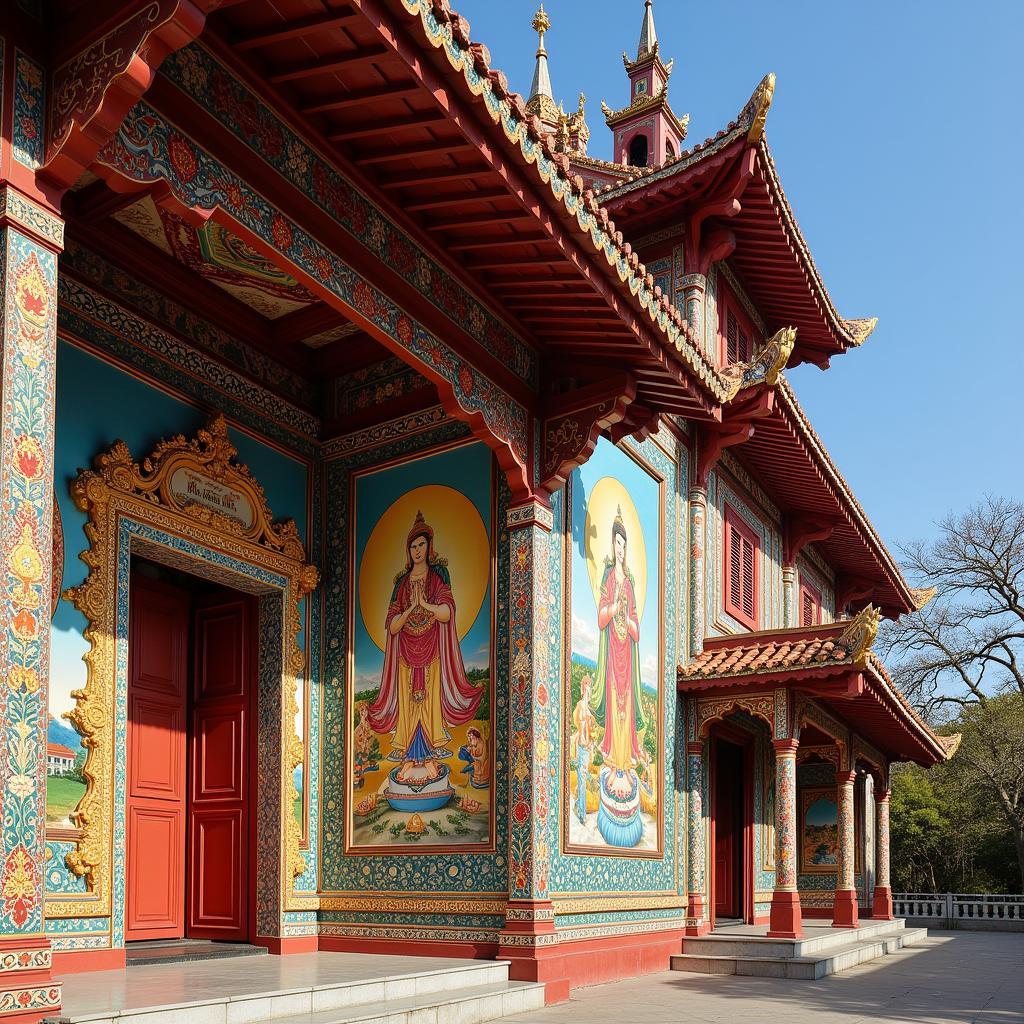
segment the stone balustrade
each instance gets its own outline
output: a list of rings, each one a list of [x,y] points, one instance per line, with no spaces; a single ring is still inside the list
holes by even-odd
[[[937,928],[974,930],[1013,931],[1024,931],[1024,894],[899,893],[892,893],[894,915],[914,924],[925,923]]]

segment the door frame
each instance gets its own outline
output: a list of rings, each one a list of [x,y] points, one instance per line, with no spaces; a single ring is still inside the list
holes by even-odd
[[[306,599],[319,585],[319,572],[309,561],[295,522],[276,519],[254,475],[238,459],[223,415],[217,413],[191,438],[180,436],[158,443],[147,456],[136,460],[123,440],[95,456],[92,469],[81,470],[69,487],[76,506],[86,517],[86,546],[79,556],[89,568],[85,580],[63,594],[86,619],[86,681],[67,716],[86,741],[88,786],[78,806],[79,835],[64,861],[86,891],[46,897],[45,918],[109,917],[112,948],[123,947],[125,773],[118,752],[125,730],[127,610],[131,554],[203,576],[259,598],[258,729],[257,835],[258,895],[255,940],[276,948],[285,937],[285,912],[314,910],[318,902],[314,892],[298,891],[295,884],[319,849],[316,830],[308,835],[308,855],[303,849],[302,827],[294,815],[293,769],[303,762],[304,746],[295,729],[299,680],[310,678],[309,630],[312,602]],[[176,472],[186,469],[232,494],[231,515],[190,500],[174,484]],[[317,783],[312,771],[304,784],[311,789]]]
[[[725,741],[741,748],[742,756],[741,774],[743,785],[740,861],[741,869],[740,889],[741,919],[746,924],[754,924],[754,842],[755,838],[753,778],[755,738],[751,732],[721,721],[713,724],[709,732],[709,837],[708,908],[711,931],[716,925],[716,878],[714,866],[717,826],[717,757],[719,741]]]

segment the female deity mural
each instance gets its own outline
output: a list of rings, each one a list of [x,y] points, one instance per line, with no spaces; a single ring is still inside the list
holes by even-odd
[[[631,788],[625,778],[640,759],[641,737],[645,725],[640,697],[640,671],[638,649],[640,636],[634,580],[626,562],[627,536],[620,506],[612,525],[612,557],[606,559],[600,594],[597,622],[600,635],[596,683],[591,693],[591,708],[605,730],[599,749],[606,766],[615,770],[615,775],[608,788],[623,795]]]
[[[385,657],[379,693],[369,710],[369,726],[379,734],[390,733],[392,748],[387,759],[402,763],[391,779],[402,786],[423,786],[449,774],[441,759],[452,757],[445,745],[452,739],[448,727],[466,724],[475,717],[483,692],[468,681],[455,628],[456,605],[447,564],[433,549],[434,532],[419,511],[407,539],[405,568],[397,574],[385,621],[386,638]],[[391,791],[405,804],[411,795],[392,787],[386,795],[392,804]],[[434,796],[449,798],[453,794],[447,786]],[[419,809],[430,809],[427,799],[417,801]]]
[[[353,482],[352,656],[347,666],[349,815],[346,825],[346,849],[397,852],[410,847],[482,848],[495,842],[492,800],[495,725],[492,694],[493,620],[491,593],[495,559],[490,531],[493,514],[492,456],[484,444],[471,440],[358,473]]]
[[[620,505],[612,524],[612,555],[606,559],[598,600],[597,625],[600,633],[597,667],[589,704],[596,720],[605,729],[598,749],[604,762],[600,775],[601,802],[598,813],[598,829],[609,844],[617,846],[634,846],[642,838],[643,825],[639,816],[640,782],[636,768],[641,762],[641,750],[646,724],[642,705],[639,654],[640,629],[634,578],[627,564],[628,539]]]
[[[565,827],[567,847],[583,851],[628,853],[643,856],[658,856],[662,848],[662,783],[663,745],[660,735],[663,647],[661,612],[661,484],[639,460],[610,444],[600,444],[591,459],[570,479],[571,578],[568,659],[565,687],[567,714],[565,729],[568,751]]]

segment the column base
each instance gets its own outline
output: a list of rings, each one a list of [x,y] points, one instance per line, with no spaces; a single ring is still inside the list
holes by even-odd
[[[705,911],[703,893],[689,893],[686,914],[686,922],[684,933],[687,937],[698,937],[708,934],[711,930],[711,926]]]
[[[499,934],[497,959],[509,961],[509,979],[519,981],[543,982],[545,986],[545,1003],[549,1004],[568,1000],[570,983],[557,948],[558,942],[554,927],[554,910],[550,900],[542,901],[511,901],[507,904],[505,926]]]
[[[804,937],[799,892],[790,890],[776,890],[773,894],[767,937],[772,938],[802,939]]]
[[[856,890],[850,889],[848,890],[837,890],[835,894],[833,912],[833,927],[840,928],[857,928],[859,915],[858,910],[858,896]]]
[[[58,1015],[61,1007],[61,983],[52,979],[51,972],[52,962],[51,945],[48,939],[36,936],[22,940],[12,939],[0,940],[0,956],[4,969],[0,981],[0,1019],[4,1024],[36,1024],[43,1017]]]
[[[872,919],[879,920],[894,920],[892,893],[891,887],[887,886],[875,886],[872,908]]]

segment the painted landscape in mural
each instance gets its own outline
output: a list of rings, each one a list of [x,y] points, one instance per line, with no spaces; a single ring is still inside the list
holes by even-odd
[[[85,779],[82,774],[86,753],[79,734],[63,716],[76,705],[70,693],[86,686],[86,666],[82,659],[89,646],[79,630],[71,627],[71,621],[78,613],[62,603],[58,605],[53,624],[50,659],[48,727],[47,733],[46,824],[51,829],[71,829],[76,827],[71,817],[86,789]]]
[[[838,811],[834,789],[805,789],[801,795],[801,871],[808,873],[834,873],[838,862]]]
[[[661,484],[629,455],[603,440],[588,463],[573,473],[570,485],[570,527],[571,617],[566,695],[568,750],[566,812],[568,846],[615,852],[656,852],[660,850],[661,754],[661,593],[660,538]]]
[[[387,851],[419,846],[487,846],[492,839],[493,723],[491,684],[492,642],[491,454],[482,444],[472,442],[357,477],[354,482],[354,655],[349,686],[349,847]]]

